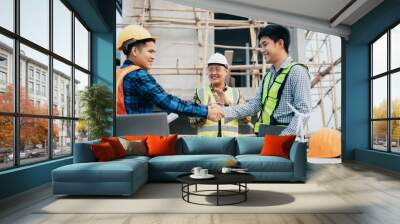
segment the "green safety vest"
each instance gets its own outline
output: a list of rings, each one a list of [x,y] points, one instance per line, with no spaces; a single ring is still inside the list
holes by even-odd
[[[221,133],[222,137],[233,137],[238,136],[238,132],[239,122],[237,119],[226,123],[225,124],[224,119],[221,119]],[[207,119],[205,124],[197,129],[197,133],[199,136],[216,137],[218,136],[218,123]],[[201,104],[208,105],[208,100],[210,96],[211,103],[216,103],[216,100],[209,85],[206,88],[196,89],[197,96],[200,98]],[[225,94],[231,102],[239,102],[239,91],[228,86]]]
[[[270,88],[269,84],[272,76],[271,72],[268,73],[263,82],[262,91],[262,96],[261,100],[263,111],[262,109],[262,114],[258,122],[255,123],[254,132],[257,133],[259,132],[260,125],[276,125],[287,126],[288,124],[276,122],[278,121],[272,116],[279,104],[282,93],[286,80],[291,69],[295,65],[300,65],[307,68],[307,66],[296,62],[292,62],[285,68],[281,69],[281,73],[277,74]]]

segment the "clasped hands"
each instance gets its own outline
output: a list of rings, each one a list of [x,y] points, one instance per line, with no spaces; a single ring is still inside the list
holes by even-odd
[[[212,121],[216,122],[220,120],[224,117],[224,114],[221,106],[217,104],[211,104],[213,105],[208,105],[208,110],[207,119],[212,120]]]
[[[226,105],[230,105],[231,104],[230,102],[225,95],[222,89],[214,89],[218,96],[217,99],[217,103],[211,103],[211,97],[208,98],[208,114],[207,118],[212,121],[216,122],[220,120],[224,117],[224,113],[223,112],[222,107]]]

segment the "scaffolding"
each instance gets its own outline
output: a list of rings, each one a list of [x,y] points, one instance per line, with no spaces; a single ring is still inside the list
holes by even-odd
[[[306,54],[307,64],[312,78],[311,83],[312,93],[312,110],[319,108],[321,112],[322,126],[325,127],[330,127],[339,130],[341,129],[339,120],[341,107],[337,99],[337,86],[341,81],[341,71],[340,67],[341,61],[341,57],[335,59],[332,53],[332,36],[330,35],[308,31],[305,33],[306,47]],[[331,107],[330,108],[324,103],[329,99]]]
[[[230,66],[230,75],[242,75],[253,76],[251,87],[257,87],[261,79],[260,75],[265,73],[268,67],[264,60],[259,63],[259,53],[261,49],[257,47],[257,30],[266,26],[266,22],[251,20],[228,20],[214,19],[214,14],[206,10],[195,8],[185,9],[153,8],[150,0],[143,0],[142,7],[131,7],[136,12],[141,12],[128,16],[138,24],[142,25],[147,28],[162,28],[185,29],[191,29],[196,31],[198,39],[193,42],[183,42],[178,40],[173,43],[174,45],[198,46],[197,62],[195,66],[153,67],[150,72],[154,75],[164,75],[187,74],[201,75],[201,81],[203,85],[207,79],[207,63],[208,50],[210,47],[215,48],[220,48],[225,49],[224,53],[230,64],[232,64],[233,56],[235,50],[245,50],[251,53],[251,58],[247,64]],[[250,35],[250,46],[234,46],[213,44],[209,40],[209,32],[215,30],[232,30],[234,29],[249,29]],[[166,17],[153,15],[153,11],[158,11],[182,13],[193,13],[193,19],[187,19],[170,16]],[[129,24],[121,23],[116,27],[123,27]]]

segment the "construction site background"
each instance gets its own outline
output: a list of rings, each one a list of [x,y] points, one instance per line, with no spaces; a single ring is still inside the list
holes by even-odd
[[[215,52],[219,52],[225,55],[231,65],[231,75],[228,82],[232,87],[239,88],[246,100],[253,97],[263,75],[267,73],[270,66],[264,60],[257,42],[257,35],[260,29],[268,24],[268,21],[257,21],[247,18],[189,7],[161,0],[123,0],[122,15],[117,15],[117,36],[120,29],[129,24],[140,24],[149,30],[153,35],[158,36],[156,60],[150,72],[165,90],[186,100],[192,100],[195,89],[208,84],[206,70],[208,57]],[[308,124],[307,131],[308,135],[326,126],[340,131],[341,89],[341,39],[336,36],[289,27],[291,34],[291,42],[289,52],[293,59],[308,66],[310,71],[312,92],[312,114]],[[188,125],[186,117],[182,116],[171,125],[171,133],[188,134],[196,134],[196,130]],[[240,125],[240,133],[245,134],[251,133],[251,128],[245,125]],[[119,59],[123,61],[125,56],[118,54]],[[254,115],[253,122],[258,118]]]

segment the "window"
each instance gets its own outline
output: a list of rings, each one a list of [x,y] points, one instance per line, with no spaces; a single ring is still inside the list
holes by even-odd
[[[377,150],[394,153],[400,153],[400,93],[397,88],[400,84],[400,25],[398,25],[388,30],[370,45],[371,59],[371,76],[370,80],[371,84],[371,145],[372,150]]]
[[[5,68],[7,68],[7,57],[5,55],[1,54],[0,55],[0,67]]]
[[[75,18],[75,58],[76,64],[77,64],[86,69],[89,69],[89,33],[87,30],[77,18]]]
[[[78,70],[76,70],[75,73],[75,93],[76,91],[75,98],[75,117],[79,117],[81,113],[80,102],[80,92],[84,90],[89,84],[89,74],[84,73]]]
[[[42,80],[41,78],[42,82],[46,82],[46,74],[44,73],[43,72],[41,76]]]
[[[28,84],[28,91],[29,95],[33,94],[34,92],[34,83],[31,81],[29,81]]]
[[[54,105],[55,104],[59,104],[58,98],[59,96],[61,101],[63,104],[65,100],[67,100],[69,107],[67,107],[64,115],[70,117],[72,117],[72,109],[70,105],[72,105],[72,90],[70,89],[66,89],[65,87],[66,83],[72,84],[72,70],[71,66],[65,64],[55,59],[54,58],[53,63],[54,67],[53,74],[54,79],[53,88],[55,94],[53,95],[54,97],[53,103],[53,114],[60,114],[60,108],[56,105]],[[67,95],[67,99],[63,98]],[[61,104],[58,106],[62,106]]]
[[[20,0],[20,32],[22,36],[31,41],[47,49],[49,48],[49,13],[44,13],[49,11],[49,0],[34,0],[36,1],[28,0]]]
[[[40,93],[40,84],[36,84],[36,93],[35,91],[36,95],[38,95],[39,97]]]
[[[0,84],[2,85],[6,85],[7,83],[7,74],[3,71],[0,70]]]
[[[14,0],[1,0],[0,15],[0,26],[11,31],[15,30],[14,29],[13,19],[14,17]]]
[[[29,66],[29,68],[28,75],[30,80],[33,80],[34,78],[34,70],[32,66]]]
[[[46,86],[42,85],[42,96],[46,97]]]
[[[72,12],[59,0],[53,0],[53,12],[54,16],[53,21],[54,25],[53,34],[54,40],[53,38],[54,44],[54,52],[67,59],[71,60],[72,37],[71,32],[72,34],[72,25],[71,21],[72,17]]]
[[[395,69],[400,67],[400,42],[399,44],[400,36],[400,24],[398,25],[390,31],[391,39],[390,37],[391,43],[390,42],[391,50],[390,52],[391,54],[390,58],[391,60],[391,69]]]
[[[0,115],[0,122],[1,126],[0,131],[0,136],[2,136],[1,140],[0,141],[0,170],[13,167],[14,163],[14,143],[13,138],[14,140],[14,134],[13,129],[14,131],[13,117],[11,116],[6,116]]]
[[[36,69],[36,80],[39,81],[40,81],[40,70],[38,69]]]
[[[85,126],[75,127],[79,119],[79,113],[74,113],[76,102],[79,98],[78,94],[82,86],[88,86],[91,74],[90,67],[90,32],[85,24],[77,17],[67,1],[57,0],[0,0],[0,66],[0,83],[5,83],[8,87],[0,90],[0,170],[10,169],[29,164],[41,162],[65,156],[71,156],[78,130],[80,139],[87,139]],[[15,89],[15,78],[17,78],[19,86]],[[18,3],[19,7],[14,7],[14,2]],[[19,10],[14,16],[14,9]],[[14,25],[14,21],[20,21]],[[20,58],[16,62],[14,58]],[[14,129],[20,130],[14,133]],[[15,18],[16,14],[20,18]],[[18,107],[18,111],[13,110]]]
[[[48,137],[47,133],[48,129],[48,119],[41,118],[22,117],[20,120],[20,144],[19,151],[20,161],[21,165],[28,164],[33,162],[37,162],[49,159],[48,146],[49,146],[48,141]],[[41,104],[38,101],[37,104]],[[33,132],[36,135],[32,135]]]
[[[62,120],[56,119],[58,120],[53,120],[53,142],[54,148],[53,153],[53,157],[60,157],[65,155],[69,155],[73,152],[71,152],[72,148],[71,146],[72,142],[72,121],[70,120]]]
[[[7,56],[3,54],[0,54],[0,89],[1,87],[0,91],[3,91],[4,93],[7,83],[7,70],[8,66],[7,65],[8,61],[7,60]]]

